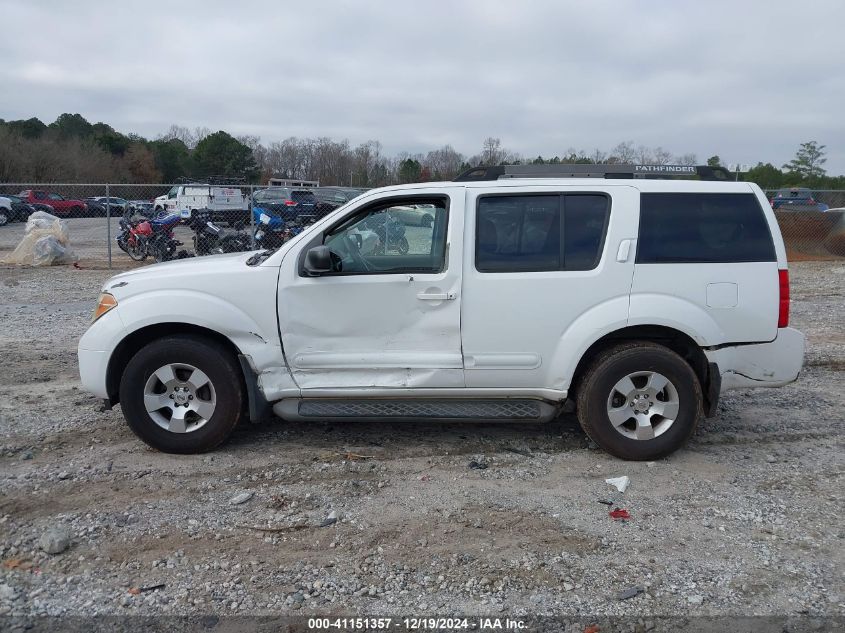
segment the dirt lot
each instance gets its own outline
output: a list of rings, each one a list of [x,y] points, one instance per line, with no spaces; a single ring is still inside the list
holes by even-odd
[[[717,416],[703,422],[688,447],[657,463],[622,463],[591,446],[572,418],[546,425],[333,424],[274,423],[240,428],[233,440],[211,455],[177,457],[150,451],[126,428],[119,411],[100,412],[99,402],[79,389],[74,346],[86,326],[97,290],[110,272],[87,268],[0,269],[0,351],[3,373],[0,395],[0,614],[257,613],[593,614],[660,615],[685,614],[843,615],[843,450],[845,385],[845,264],[804,262],[793,266],[793,323],[809,335],[805,370],[798,382],[784,389],[735,392],[723,399]],[[51,532],[69,531],[70,547],[52,556],[42,550]],[[613,521],[599,499],[613,498],[632,515],[629,522]],[[603,481],[617,475],[630,475],[631,486],[622,496]],[[635,586],[644,591],[623,601],[619,594]],[[250,498],[236,506],[231,500],[246,491]],[[333,511],[338,522],[319,527]],[[471,460],[488,466],[470,469]]]

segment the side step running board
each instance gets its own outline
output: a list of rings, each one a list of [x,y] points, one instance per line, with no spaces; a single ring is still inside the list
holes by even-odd
[[[526,399],[364,399],[315,398],[311,399],[286,399],[272,405],[274,413],[281,418],[294,421],[312,420],[339,421],[354,419],[400,420],[429,419],[444,421],[510,421],[545,422],[556,418],[559,407],[545,401]]]

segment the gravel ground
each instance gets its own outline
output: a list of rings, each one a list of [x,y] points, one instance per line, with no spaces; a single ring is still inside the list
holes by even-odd
[[[101,412],[98,401],[79,389],[74,346],[87,325],[97,289],[110,272],[83,260],[83,269],[0,269],[0,347],[4,373],[0,393],[0,615],[75,614],[455,614],[719,615],[733,614],[843,616],[843,373],[845,366],[845,264],[804,262],[793,266],[793,323],[808,335],[807,366],[798,382],[780,390],[736,391],[723,399],[717,416],[704,421],[688,446],[665,461],[626,464],[591,446],[572,417],[546,425],[336,424],[278,422],[243,426],[229,443],[208,456],[171,456],[148,450],[126,427],[119,411]],[[631,513],[630,521],[613,521],[599,499],[611,499]],[[620,495],[604,479],[628,474],[631,486]]]

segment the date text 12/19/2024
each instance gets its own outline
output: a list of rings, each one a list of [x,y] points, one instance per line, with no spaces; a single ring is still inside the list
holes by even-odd
[[[491,617],[459,618],[437,617],[405,617],[401,618],[379,617],[365,617],[335,618],[317,617],[308,619],[308,631],[332,630],[369,631],[377,630],[392,631],[448,631],[452,630],[457,631],[519,631],[527,628],[527,623],[517,619]]]

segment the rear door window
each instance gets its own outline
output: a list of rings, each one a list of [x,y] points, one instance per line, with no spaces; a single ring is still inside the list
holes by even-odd
[[[600,259],[609,212],[609,198],[602,194],[548,195],[497,195],[480,197],[478,204],[476,234],[476,268],[481,272],[533,272],[571,270],[589,270],[596,267]]]
[[[668,263],[719,263],[775,261],[774,245],[764,213],[754,194],[664,193],[642,193],[641,199],[640,221],[636,263],[641,264]]]

